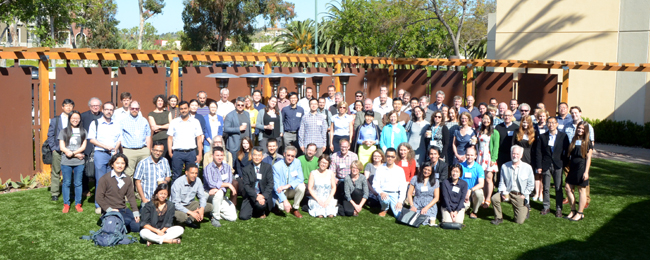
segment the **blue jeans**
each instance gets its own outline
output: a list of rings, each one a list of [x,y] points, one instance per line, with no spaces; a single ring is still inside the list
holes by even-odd
[[[95,176],[96,184],[95,189],[97,188],[99,181],[102,176],[110,171],[111,171],[111,167],[108,165],[109,159],[110,161],[111,156],[110,152],[106,152],[97,150],[94,154]],[[95,201],[95,207],[98,208],[100,207]]]
[[[393,214],[396,218],[400,215],[401,211],[396,209],[396,205],[398,202],[398,197],[399,197],[398,193],[386,193],[388,196],[386,200],[382,200],[380,196],[380,201],[381,209],[382,211],[386,211],[390,208]]]
[[[133,213],[130,209],[126,208],[122,209],[118,209],[118,210],[123,217],[124,221],[124,225],[126,226],[128,232],[139,232],[140,230],[140,223],[136,222]]]
[[[82,196],[82,180],[83,176],[84,164],[76,166],[61,165],[61,170],[63,177],[62,188],[63,200],[65,205],[70,205],[70,188],[73,176],[74,178],[74,186],[75,200],[76,204],[81,204]]]
[[[178,178],[182,176],[184,167],[187,168],[190,164],[197,165],[196,161],[197,151],[193,150],[188,152],[177,151],[173,151],[172,162],[171,161],[172,167],[172,183]]]

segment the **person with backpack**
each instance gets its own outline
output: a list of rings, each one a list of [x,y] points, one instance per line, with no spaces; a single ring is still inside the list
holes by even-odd
[[[68,213],[70,206],[70,186],[73,178],[74,180],[74,189],[76,208],[77,212],[83,212],[81,204],[82,196],[82,183],[85,159],[86,136],[87,134],[81,123],[81,113],[73,109],[68,117],[69,125],[60,132],[57,137],[62,154],[61,159],[61,171],[63,174],[63,185],[62,189],[64,204],[62,213]]]
[[[95,198],[101,209],[103,216],[106,212],[117,211],[123,216],[124,224],[127,228],[128,232],[138,232],[140,229],[140,214],[137,205],[134,192],[134,185],[132,179],[123,172],[128,166],[128,159],[124,154],[119,153],[112,156],[108,163],[112,167],[112,171],[102,176],[99,181],[96,190],[96,194]],[[134,211],[127,209],[125,201],[125,196]]]
[[[151,245],[151,243],[164,244],[162,243],[175,244],[180,244],[181,240],[178,238],[183,234],[184,230],[182,226],[172,226],[175,212],[174,204],[171,201],[167,200],[169,196],[169,185],[166,183],[160,183],[156,189],[150,201],[145,204],[142,208],[142,218],[140,224],[141,228],[140,233],[141,238],[147,241],[147,246]]]
[[[62,130],[68,126],[68,121],[69,115],[74,108],[75,104],[71,99],[65,99],[62,103],[62,111],[61,115],[55,117],[50,120],[47,134],[47,138],[45,142],[48,146],[51,153],[51,180],[50,192],[52,201],[57,201],[61,192],[60,186],[61,170],[61,151],[57,137]]]

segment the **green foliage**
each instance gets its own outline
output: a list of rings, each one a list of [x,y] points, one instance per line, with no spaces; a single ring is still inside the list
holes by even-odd
[[[586,119],[584,120],[588,122],[594,127],[595,137],[595,141],[598,143],[603,143],[620,145],[625,146],[650,148],[650,122],[640,125],[634,122],[628,120],[626,121],[615,121],[607,119],[603,120],[595,119],[596,120]]]
[[[189,0],[184,2],[185,7],[182,14],[184,35],[181,39],[182,50],[203,51],[225,51],[225,40],[237,37],[238,44],[250,45],[250,38],[255,31],[253,26],[257,17],[260,17],[272,24],[281,19],[287,21],[293,18],[295,15],[293,11],[294,5],[283,0],[270,0],[266,1],[252,0]]]
[[[164,0],[139,0],[144,10],[143,16],[145,17],[145,20],[157,14],[158,14],[162,13],[162,9],[166,6]]]
[[[281,53],[314,54],[315,33],[315,29],[313,20],[309,19],[302,21],[294,21],[286,25],[286,31],[277,37],[273,43],[273,48]]]
[[[263,46],[260,50],[260,52],[265,52],[269,53],[276,52],[272,44],[267,45]]]
[[[81,44],[81,46],[96,49],[120,49],[120,40],[117,26],[119,22],[115,17],[117,10],[117,6],[113,0],[100,0],[101,4],[95,5],[88,9],[89,16],[94,18],[88,20],[87,27],[91,32],[88,36],[86,42]]]
[[[11,187],[12,183],[11,179],[9,179],[5,182],[2,182],[1,177],[0,179],[0,191],[3,191]]]
[[[11,182],[11,186],[16,189],[31,189],[35,187],[38,183],[36,180],[36,178],[33,178],[29,176],[23,177],[22,173],[20,176],[20,181],[16,182]]]

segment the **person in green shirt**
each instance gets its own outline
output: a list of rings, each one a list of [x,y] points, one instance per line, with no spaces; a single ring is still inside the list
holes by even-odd
[[[298,159],[301,163],[303,173],[305,180],[305,184],[307,184],[309,179],[310,173],[312,171],[318,168],[318,158],[314,157],[316,153],[317,149],[316,145],[313,143],[309,143],[311,144],[307,145],[307,149],[306,154],[300,156]]]

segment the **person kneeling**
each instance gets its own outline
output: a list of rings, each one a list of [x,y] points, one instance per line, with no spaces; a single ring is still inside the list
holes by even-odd
[[[523,224],[529,212],[525,200],[534,188],[534,177],[532,167],[528,164],[521,161],[523,151],[523,147],[514,144],[511,149],[511,155],[512,161],[503,164],[500,172],[501,176],[498,188],[500,192],[493,195],[492,200],[494,206],[495,218],[491,223],[497,225],[503,222],[502,213],[501,202],[505,200],[508,194],[514,210],[514,215],[515,221],[519,224]]]
[[[254,216],[257,216],[262,219],[266,218],[273,206],[272,196],[274,184],[272,167],[270,164],[263,162],[263,151],[261,147],[257,146],[252,149],[252,155],[253,163],[244,167],[243,172],[240,176],[241,180],[241,185],[243,192],[242,196],[243,200],[241,206],[239,217],[242,220],[247,220]]]
[[[276,203],[278,209],[282,209],[286,212],[289,212],[298,218],[302,218],[302,215],[298,212],[301,200],[303,199],[305,192],[304,177],[302,173],[302,169],[300,161],[296,159],[297,149],[293,146],[289,146],[285,148],[284,157],[285,157],[284,161],[278,161],[273,166],[274,192],[273,197]],[[290,205],[288,199],[293,197],[294,201],[293,205]],[[279,210],[277,210],[273,213],[280,214]]]
[[[113,169],[110,174],[106,174],[100,178],[96,191],[96,200],[102,211],[102,215],[110,211],[117,211],[124,217],[124,224],[129,232],[138,232],[140,229],[140,214],[138,210],[134,193],[134,187],[132,179],[127,176],[124,171],[128,165],[128,159],[124,154],[118,153],[111,157],[109,164]],[[126,197],[134,212],[126,207],[125,198]]]
[[[451,165],[449,172],[450,174],[449,178],[442,182],[441,192],[442,202],[441,209],[442,207],[442,223],[455,223],[462,224],[464,220],[465,208],[465,201],[468,191],[468,183],[460,179],[460,177],[463,173],[463,166],[459,164]]]
[[[223,218],[228,221],[236,221],[237,216],[235,204],[230,201],[225,195],[228,189],[231,191],[231,197],[237,198],[237,189],[232,185],[233,177],[230,166],[224,162],[224,149],[221,147],[215,147],[212,155],[214,160],[204,170],[205,186],[205,190],[208,194],[208,201],[212,204],[213,208],[212,213],[212,225],[216,227],[221,227],[219,220]]]
[[[210,212],[212,211],[212,204],[207,203],[207,196],[203,189],[203,185],[200,179],[197,178],[198,172],[198,166],[195,164],[191,164],[186,167],[185,177],[182,176],[175,180],[172,186],[172,201],[175,207],[175,218],[177,222],[183,223],[188,227],[195,228],[199,228],[199,226],[193,222],[200,223],[203,219],[205,211]],[[194,200],[198,196],[199,201]]]
[[[310,197],[308,202],[309,208],[309,214],[314,217],[322,218],[326,216],[332,219],[338,212],[337,200],[333,198],[336,191],[336,186],[337,180],[334,173],[329,169],[331,162],[329,155],[323,153],[318,160],[318,169],[314,170],[310,173],[308,184],[308,189],[311,196]]]
[[[140,223],[141,227],[140,234],[141,238],[147,241],[147,247],[152,243],[162,244],[164,243],[173,244],[180,244],[181,240],[178,238],[183,234],[184,230],[181,226],[172,226],[175,209],[171,201],[167,201],[168,195],[168,190],[169,186],[165,183],[160,183],[156,189],[150,201],[145,204],[142,208],[142,218]]]

